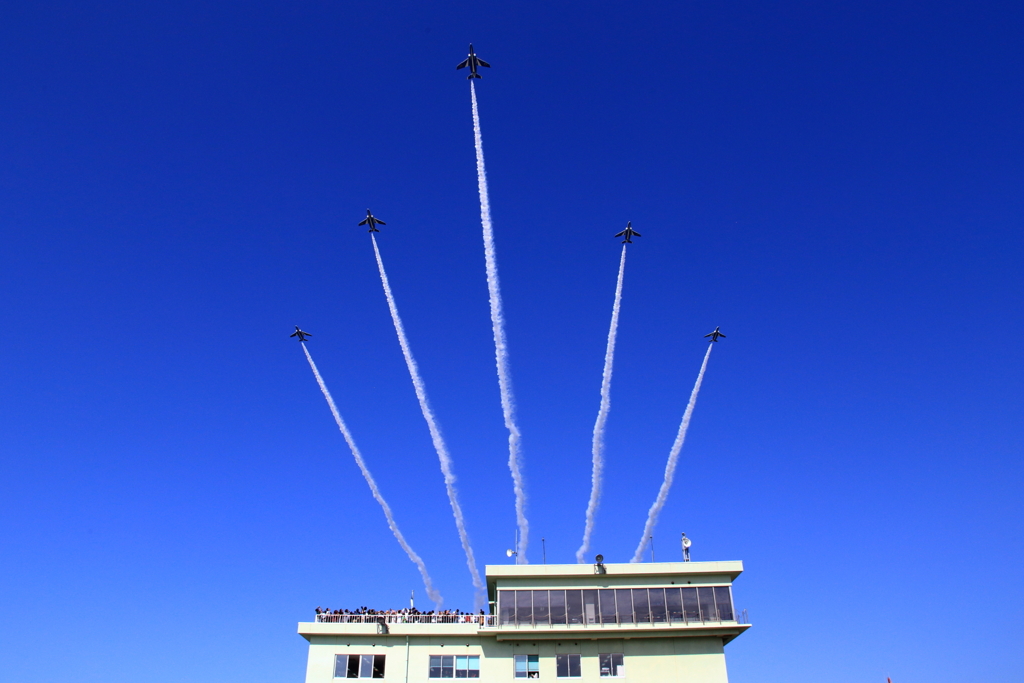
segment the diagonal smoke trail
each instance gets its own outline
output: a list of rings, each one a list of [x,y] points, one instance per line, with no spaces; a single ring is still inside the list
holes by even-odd
[[[456,478],[451,457],[428,399],[424,383],[411,350],[384,267],[375,237],[371,233],[371,238],[383,286],[390,312],[421,410],[428,427],[439,460],[456,525],[476,592],[474,609],[480,609],[486,599],[486,588],[480,576],[468,534],[466,530],[464,517],[455,485]]]
[[[604,433],[610,406],[610,389],[623,283],[626,247],[623,243],[610,327],[608,335],[601,388],[601,401],[593,432],[592,445],[592,489],[586,512],[586,520],[582,544],[576,553],[577,563],[584,563],[584,555],[589,549],[597,511],[600,503],[602,492],[604,461]]]
[[[480,202],[491,318],[496,355],[496,361],[504,420],[509,433],[509,466],[514,483],[515,507],[519,535],[516,562],[527,563],[526,554],[528,543],[529,523],[525,515],[526,495],[520,461],[520,441],[521,437],[516,418],[514,397],[508,360],[508,355],[492,225],[478,105],[473,81],[470,80],[472,109]]]
[[[435,587],[422,559],[411,547],[399,529],[395,521],[390,507],[380,492],[376,482],[366,466],[361,453],[355,443],[353,438],[341,416],[305,344],[301,343],[303,350],[320,388],[327,402],[338,427],[349,447],[361,472],[369,487],[373,496],[383,509],[388,525],[396,539],[411,561],[417,566],[425,585],[428,596],[439,608],[443,603],[443,598]]]
[[[635,563],[640,561],[645,550],[666,500],[673,481],[678,458],[684,442],[692,414],[703,379],[713,345],[710,343],[682,419],[677,435],[670,452],[665,471],[665,477],[654,503],[650,509],[641,540],[630,562]]]

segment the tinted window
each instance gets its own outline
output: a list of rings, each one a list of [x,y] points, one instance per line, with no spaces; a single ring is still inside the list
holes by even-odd
[[[697,597],[697,589],[690,587],[680,589],[683,596],[683,602],[685,617],[685,621],[700,621],[700,610]]]
[[[516,619],[518,623],[524,624],[528,624],[532,622],[532,591],[527,590],[515,591],[516,597]]]
[[[582,590],[585,623],[597,623],[599,614],[598,607],[598,590]]]
[[[479,678],[479,656],[455,656],[455,678]]]
[[[616,623],[615,590],[609,589],[603,589],[598,591],[600,604],[600,619],[601,623]]]
[[[599,654],[600,677],[620,677],[625,675],[625,670],[623,664],[623,654],[619,653],[611,653],[607,654]]]
[[[566,596],[564,590],[553,590],[549,592],[549,602],[551,623],[556,624],[566,624],[566,606],[565,602]]]
[[[544,590],[533,590],[533,611],[534,623],[541,624],[545,624],[549,623],[548,591]]]
[[[515,592],[510,590],[504,590],[498,592],[499,602],[499,617],[502,624],[507,624],[515,621]]]
[[[561,654],[556,656],[556,676],[561,678],[570,677],[581,677],[581,656],[578,654]]]
[[[583,618],[583,607],[582,592],[579,590],[565,590],[567,617],[569,623],[584,623]]]
[[[701,617],[703,621],[717,621],[718,619],[715,607],[714,587],[698,587],[698,597],[701,613]]]
[[[681,621],[684,619],[683,604],[679,588],[665,588],[666,598],[666,604],[670,620],[675,621]]]
[[[635,619],[638,623],[650,623],[650,607],[648,599],[648,589],[632,589],[633,608]],[[652,589],[652,593],[656,591]]]
[[[652,622],[666,622],[665,589],[659,588],[655,589],[649,589],[649,597]]]
[[[727,586],[718,586],[714,588],[715,594],[715,600],[719,618],[724,621],[730,621],[734,620],[730,588]]]
[[[633,614],[633,610],[631,594],[631,589],[617,589],[615,592],[619,622],[624,623],[631,623],[634,621]]]

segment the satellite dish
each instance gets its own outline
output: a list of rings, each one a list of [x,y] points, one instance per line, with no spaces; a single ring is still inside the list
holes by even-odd
[[[692,543],[690,539],[684,536],[682,540],[682,544],[684,548],[690,548]]]
[[[599,554],[595,557],[595,562],[599,564],[603,563],[604,559],[603,555]]]
[[[508,549],[506,552],[507,557],[511,558],[512,556],[516,554],[512,549]]]

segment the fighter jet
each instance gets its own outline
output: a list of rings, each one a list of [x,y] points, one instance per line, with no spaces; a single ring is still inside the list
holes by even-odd
[[[711,342],[717,342],[720,338],[724,338],[727,336],[720,332],[719,327],[715,327],[717,328],[711,333],[703,336],[706,338],[711,338]]]
[[[381,232],[374,226],[379,225],[386,225],[385,222],[374,217],[371,213],[369,209],[367,209],[367,216],[365,219],[358,223],[358,226],[369,225],[369,228],[368,232]]]
[[[303,331],[297,326],[295,326],[295,332],[289,336],[292,337],[297,337],[300,342],[306,341],[306,338],[311,336],[311,334]]]
[[[468,66],[470,69],[470,73],[467,79],[482,78],[477,70],[479,66],[490,68],[490,64],[481,59],[476,55],[472,43],[469,46],[469,54],[466,60],[462,62],[457,66],[457,70]]]
[[[624,236],[623,244],[632,243],[631,237],[636,236],[638,237],[642,235],[631,228],[631,221],[628,221],[627,224],[626,229],[619,233],[614,236],[617,237]]]

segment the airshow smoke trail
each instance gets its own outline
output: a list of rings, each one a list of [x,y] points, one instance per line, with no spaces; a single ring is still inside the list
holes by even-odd
[[[388,525],[401,547],[418,569],[424,582],[428,597],[440,608],[443,602],[442,596],[435,587],[422,559],[409,545],[394,519],[391,508],[380,492],[376,482],[366,466],[361,453],[340,414],[305,344],[301,343],[303,350],[320,388],[327,402],[339,429],[348,445],[360,470],[370,489],[373,496],[380,505],[385,515]]]
[[[486,588],[480,576],[468,534],[466,530],[464,517],[455,485],[456,480],[451,457],[428,399],[424,383],[413,355],[394,298],[375,237],[371,233],[371,238],[383,286],[390,312],[421,410],[428,427],[439,460],[455,521],[475,589],[475,609],[480,609],[486,599]]]
[[[490,213],[489,197],[484,158],[480,120],[474,82],[470,80],[472,108],[479,191],[487,278],[493,334],[495,344],[496,362],[504,420],[509,433],[509,466],[514,484],[516,518],[519,531],[517,562],[526,563],[526,552],[528,544],[529,524],[525,515],[526,497],[520,461],[520,432],[516,420],[515,405],[508,360],[508,355],[492,225]]]
[[[666,500],[673,481],[678,458],[684,442],[686,434],[712,349],[714,345],[710,343],[701,367],[669,456],[665,471],[665,477],[656,499],[650,509],[641,540],[630,562],[635,563],[640,561],[645,550]]]
[[[592,445],[592,489],[586,512],[586,520],[582,544],[576,553],[577,563],[584,563],[584,555],[589,549],[597,511],[599,506],[602,492],[604,461],[604,433],[610,406],[610,390],[623,283],[626,247],[623,243],[610,327],[608,335],[601,388],[601,401],[593,432]]]

